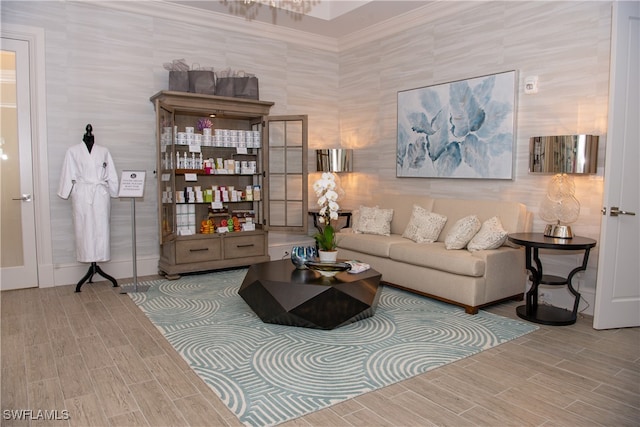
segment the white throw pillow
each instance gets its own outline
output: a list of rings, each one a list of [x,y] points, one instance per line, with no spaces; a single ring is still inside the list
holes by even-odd
[[[406,227],[402,237],[410,239],[418,243],[431,243],[435,242],[444,227],[447,220],[446,216],[428,211],[420,206],[416,205],[413,205],[412,215],[409,222]]]
[[[470,241],[480,229],[482,224],[476,215],[470,215],[458,220],[450,230],[445,238],[445,248],[451,250],[463,249]]]
[[[365,234],[372,234],[390,236],[390,224],[393,217],[393,209],[382,209],[377,206],[373,207],[360,206],[358,222],[356,231]]]
[[[504,229],[499,218],[495,216],[483,222],[480,230],[471,240],[466,247],[470,251],[475,251],[492,249],[496,249],[503,245],[506,240],[508,233]]]

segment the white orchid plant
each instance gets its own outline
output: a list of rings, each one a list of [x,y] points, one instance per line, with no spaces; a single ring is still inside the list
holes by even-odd
[[[335,231],[331,223],[332,220],[338,220],[338,215],[339,205],[337,202],[339,196],[337,191],[337,186],[334,174],[326,172],[322,174],[321,178],[314,182],[313,188],[318,198],[317,204],[320,208],[318,220],[322,226],[323,231],[318,233],[313,236],[317,243],[320,250],[329,251],[335,250],[336,246],[335,239]]]

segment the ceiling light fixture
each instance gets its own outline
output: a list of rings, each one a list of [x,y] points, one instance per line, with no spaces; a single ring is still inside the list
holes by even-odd
[[[253,20],[257,16],[262,5],[269,6],[273,14],[274,20],[278,9],[283,10],[287,15],[291,16],[294,20],[298,20],[302,19],[302,15],[307,14],[320,0],[220,0],[221,3],[228,7],[229,12],[235,15],[243,16],[248,20]]]

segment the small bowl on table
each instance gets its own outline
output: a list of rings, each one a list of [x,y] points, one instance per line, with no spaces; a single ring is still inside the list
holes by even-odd
[[[351,265],[347,263],[341,262],[321,262],[314,260],[305,261],[305,266],[308,268],[321,274],[322,276],[330,278],[341,272],[347,271],[351,269]]]

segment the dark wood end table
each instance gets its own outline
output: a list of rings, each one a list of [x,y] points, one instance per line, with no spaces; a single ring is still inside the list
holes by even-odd
[[[537,323],[549,325],[569,325],[576,323],[580,297],[580,293],[575,290],[572,284],[572,280],[576,273],[586,270],[590,249],[596,246],[596,241],[589,238],[575,236],[571,239],[565,239],[548,237],[541,233],[515,233],[508,236],[508,240],[513,243],[524,246],[526,253],[526,267],[531,273],[530,279],[532,283],[530,290],[526,293],[526,304],[516,308],[517,315],[526,320]],[[575,251],[580,250],[584,251],[583,260],[580,266],[572,270],[566,278],[557,276],[543,274],[543,268],[539,256],[539,249],[545,249]],[[557,307],[538,304],[538,288],[540,284],[555,286],[562,286],[566,285],[575,298],[574,305],[572,311]]]
[[[333,329],[372,316],[376,310],[380,294],[380,284],[381,274],[375,270],[371,269],[356,274],[342,272],[331,278],[323,277],[317,272],[308,269],[302,270],[296,269],[289,258],[251,265],[239,290],[239,294],[263,322],[320,329]]]
[[[318,221],[319,215],[319,209],[312,209],[307,212],[313,217],[313,224],[322,234],[323,230]],[[349,228],[351,224],[352,210],[338,210],[338,217],[346,217],[346,223],[344,227]]]

